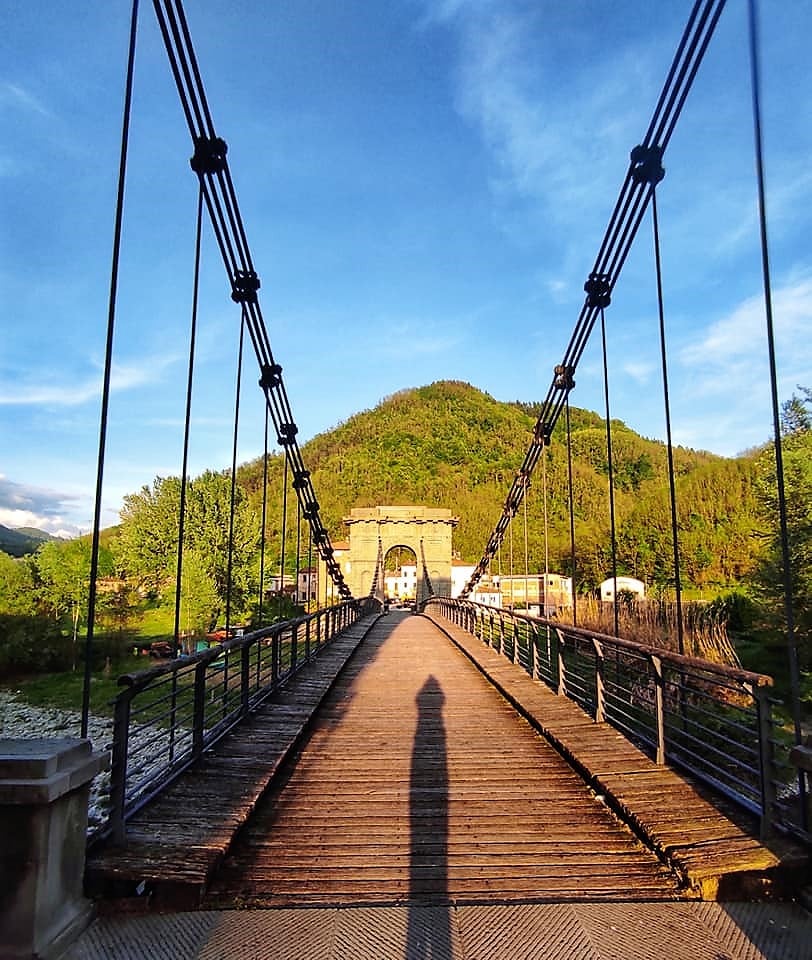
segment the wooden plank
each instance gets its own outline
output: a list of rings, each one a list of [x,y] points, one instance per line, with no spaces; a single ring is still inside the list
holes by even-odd
[[[184,906],[196,906],[216,865],[222,860],[234,837],[279,768],[300,739],[310,718],[331,688],[340,669],[347,662],[377,618],[373,616],[358,622],[329,644],[256,713],[207,754],[202,764],[188,771],[127,823],[128,843],[124,848],[108,843],[91,850],[86,862],[85,883],[88,893],[95,896],[131,897],[136,890],[159,891],[166,902]]]
[[[775,850],[758,842],[756,820],[738,812],[732,821],[729,802],[712,803],[705,788],[668,767],[657,765],[606,723],[596,723],[572,701],[560,696],[507,661],[478,640],[441,618],[435,618],[447,635],[486,676],[490,677],[536,728],[576,764],[596,791],[677,871],[693,894],[706,898],[748,896],[757,890],[762,896],[771,890],[785,894],[808,865],[808,854],[782,840],[777,842]]]
[[[635,890],[642,898],[672,899],[678,895],[675,880],[593,796],[580,778],[424,618],[400,619],[394,631],[382,620],[327,700],[283,787],[269,792],[235,843],[213,883],[205,903],[221,906],[238,902],[278,904],[346,902],[390,902],[409,898],[476,899],[626,898]]]

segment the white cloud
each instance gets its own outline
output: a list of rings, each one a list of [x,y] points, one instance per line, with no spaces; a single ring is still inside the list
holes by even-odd
[[[77,536],[81,530],[66,518],[65,513],[78,501],[78,497],[64,492],[17,483],[0,474],[0,524],[14,528],[26,526],[35,527],[57,536],[66,537]]]
[[[16,84],[5,81],[0,83],[0,107],[9,107],[32,112],[49,119],[53,118],[52,112],[35,96],[31,92]]]
[[[623,371],[630,377],[639,384],[644,385],[648,383],[654,369],[653,364],[642,361],[637,362],[633,361],[627,361],[622,366]]]
[[[764,300],[760,293],[740,303],[726,315],[710,325],[677,354],[683,369],[679,383],[681,415],[675,415],[675,440],[686,445],[703,447],[729,456],[767,441],[772,433],[772,419]],[[812,344],[808,335],[812,325],[812,275],[797,276],[774,288],[772,299],[780,402],[787,399],[797,386],[812,383]]]
[[[725,392],[737,387],[749,395],[755,382],[763,378],[767,356],[766,317],[763,295],[759,294],[742,302],[726,316],[711,324],[697,341],[683,348],[679,356],[683,364],[695,368],[702,391],[710,393]],[[808,381],[812,371],[812,346],[809,335],[812,319],[812,277],[805,276],[793,279],[774,289],[772,298],[775,338],[783,379]]]
[[[562,90],[563,79],[552,49],[537,45],[539,36],[545,35],[539,7],[509,2],[447,0],[430,5],[427,21],[453,27],[460,35],[461,53],[457,71],[457,104],[460,114],[477,129],[495,161],[496,174],[491,186],[498,200],[508,200],[511,196],[543,202],[558,221],[576,220],[587,210],[593,219],[596,197],[603,208],[608,194],[620,184],[611,180],[619,168],[625,169],[629,147],[642,132],[635,130],[625,104],[637,105],[641,75],[647,75],[650,50],[621,49],[610,63],[603,61],[599,77],[588,58],[583,59],[576,74],[568,73],[566,91]],[[606,164],[606,158],[619,158],[615,164]],[[574,109],[579,121],[573,123]]]
[[[20,382],[0,384],[0,406],[25,406],[72,407],[100,399],[102,391],[102,375],[70,383],[42,383]],[[150,357],[136,365],[114,364],[111,374],[111,391],[121,391],[131,389],[156,381],[163,370],[177,361],[174,356]]]

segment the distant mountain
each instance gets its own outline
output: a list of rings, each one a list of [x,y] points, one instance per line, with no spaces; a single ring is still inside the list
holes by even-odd
[[[60,539],[44,531],[32,527],[10,528],[0,524],[0,551],[15,557],[21,557],[35,552],[43,542]]]

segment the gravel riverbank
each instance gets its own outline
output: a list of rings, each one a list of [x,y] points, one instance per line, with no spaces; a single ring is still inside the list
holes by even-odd
[[[38,707],[25,703],[14,691],[0,690],[0,738],[24,739],[81,737],[81,712],[48,707]],[[109,770],[99,774],[91,784],[88,824],[89,829],[93,829],[104,821],[109,791]],[[90,716],[89,721],[89,736],[95,751],[108,750],[112,737],[112,719]]]

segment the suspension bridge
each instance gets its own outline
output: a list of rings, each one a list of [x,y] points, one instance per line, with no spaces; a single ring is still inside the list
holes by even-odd
[[[298,428],[262,313],[259,278],[241,216],[224,140],[217,134],[181,0],[154,0],[153,6],[191,139],[191,168],[198,185],[196,272],[204,217],[213,232],[240,317],[229,552],[231,570],[241,382],[246,342],[254,354],[264,416],[264,463],[272,436],[285,454],[284,497],[290,489],[309,540],[332,584],[333,605],[235,637],[228,607],[223,645],[121,678],[113,728],[109,793],[103,817],[91,829],[86,868],[86,889],[93,898],[137,910],[194,910],[198,919],[160,929],[170,955],[243,955],[245,930],[274,939],[279,956],[342,956],[341,942],[357,956],[632,956],[647,941],[663,956],[793,956],[811,927],[802,911],[767,938],[755,913],[710,913],[710,901],[793,900],[808,881],[809,832],[796,643],[791,614],[786,625],[793,715],[791,736],[777,728],[770,677],[693,658],[683,649],[680,565],[657,204],[667,148],[725,5],[721,0],[696,0],[647,129],[634,147],[610,220],[584,284],[585,298],[492,533],[460,598],[445,596],[448,581],[433,583],[422,542],[415,552],[423,572],[418,615],[384,612],[384,543],[369,539],[364,568],[345,581],[298,440]],[[602,343],[613,577],[617,578],[605,316],[632,246],[649,214],[654,237],[669,471],[678,649],[658,650],[617,634],[603,635],[570,623],[485,606],[471,599],[519,514],[535,470],[544,460],[559,419],[565,423],[572,502],[569,399],[586,345],[596,331]],[[107,422],[137,29],[136,5],[132,12],[99,451],[87,650],[93,646]],[[780,527],[787,543],[760,132],[756,9],[751,3],[750,35],[766,336],[770,358]],[[178,530],[175,652],[179,646],[184,517],[196,322],[193,309]],[[277,907],[261,921],[218,921],[217,912],[246,907]],[[105,935],[104,920],[75,945],[75,957],[93,955]],[[83,723],[87,733],[91,657],[87,655]],[[577,577],[577,544],[572,533],[572,572]],[[294,917],[306,905],[308,924]]]

